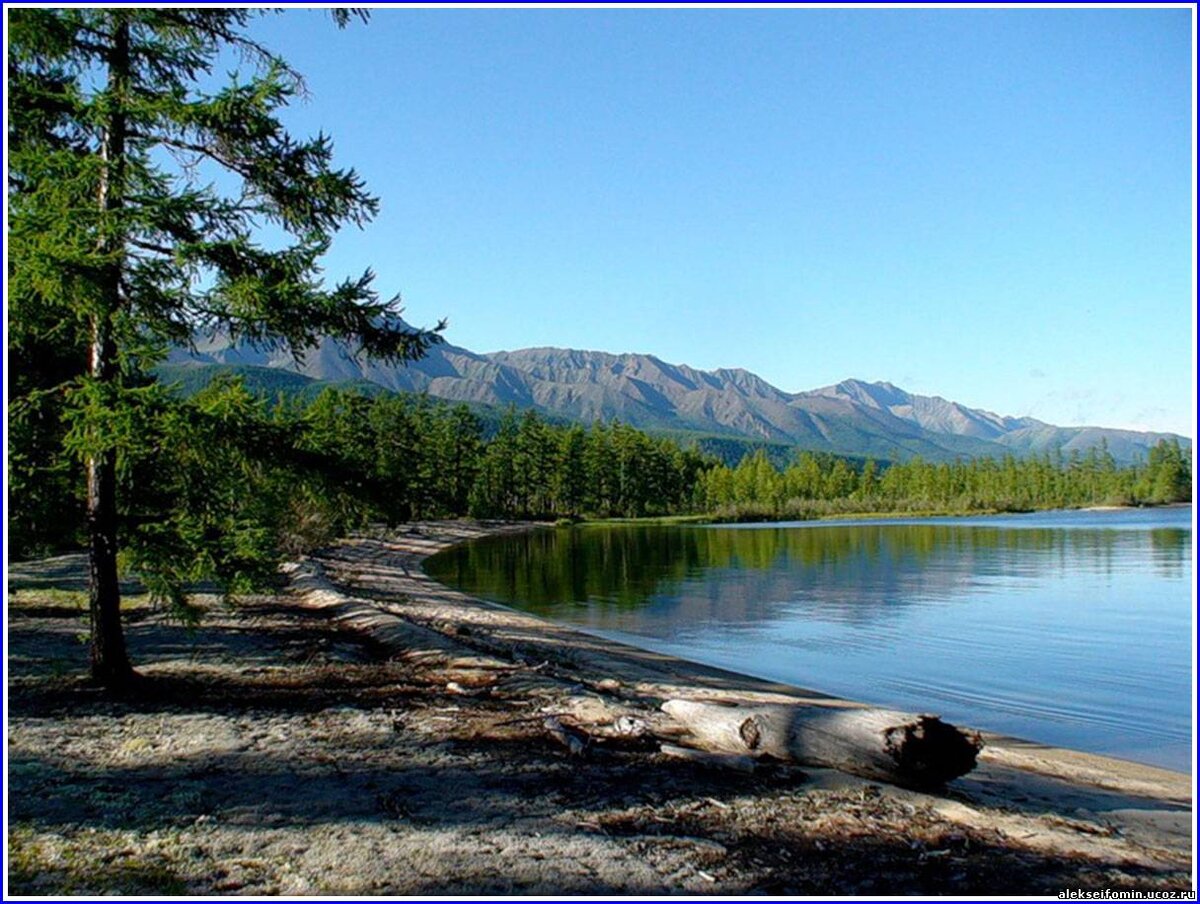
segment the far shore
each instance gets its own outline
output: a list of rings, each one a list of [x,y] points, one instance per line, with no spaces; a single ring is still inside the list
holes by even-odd
[[[1131,504],[1097,505],[1063,508],[1009,509],[984,508],[965,510],[951,510],[935,509],[908,511],[882,511],[872,510],[814,514],[808,517],[798,519],[781,516],[769,516],[746,518],[728,517],[713,513],[626,518],[622,517],[563,519],[560,524],[594,525],[634,524],[639,525],[685,525],[689,524],[708,525],[783,522],[804,522],[856,520],[912,519],[1037,514],[1056,512],[1099,512],[1191,508],[1192,502],[1174,502],[1168,503],[1135,505]]]

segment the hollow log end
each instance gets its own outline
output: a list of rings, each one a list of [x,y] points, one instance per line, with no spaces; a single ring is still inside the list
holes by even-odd
[[[914,720],[888,729],[885,734],[886,749],[895,761],[897,776],[905,783],[920,787],[938,787],[975,769],[977,757],[984,745],[979,733],[966,731],[943,721],[938,716],[922,714]]]

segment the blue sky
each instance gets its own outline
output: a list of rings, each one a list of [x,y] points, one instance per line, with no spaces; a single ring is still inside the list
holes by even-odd
[[[402,292],[413,323],[449,318],[448,341],[479,351],[546,345],[646,353],[703,368],[744,366],[790,392],[857,377],[1049,422],[1194,432],[1192,337],[1191,12],[1183,9],[1009,10],[376,10],[369,25],[336,30],[324,13],[297,9],[261,20],[255,32],[306,75],[312,98],[287,113],[294,131],[332,133],[340,163],[356,167],[383,202],[382,215],[365,230],[342,233],[327,261],[331,277],[372,266],[385,293]]]

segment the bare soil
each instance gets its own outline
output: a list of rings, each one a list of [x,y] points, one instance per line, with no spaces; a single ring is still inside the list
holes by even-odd
[[[737,681],[701,667],[621,658],[629,652],[546,628],[563,655],[544,658],[529,617],[442,593],[412,567],[426,552],[462,536],[462,529],[427,524],[401,541],[376,542],[367,568],[361,542],[328,552],[322,559],[347,593],[366,594],[395,617],[413,625],[444,637],[453,656],[401,656],[329,609],[299,605],[296,593],[250,598],[229,606],[209,597],[201,626],[190,629],[144,607],[128,613],[129,650],[145,680],[134,695],[113,698],[87,682],[86,618],[71,595],[72,562],[10,570],[9,589],[23,588],[8,612],[8,893],[23,895],[103,894],[390,895],[477,894],[1055,894],[1065,888],[1192,889],[1191,798],[1156,771],[1132,767],[1130,787],[1115,787],[1099,758],[1054,760],[1045,750],[1015,748],[936,795],[905,790],[826,770],[767,763],[750,775],[670,760],[655,749],[593,749],[574,757],[546,731],[547,715],[568,715],[578,694],[608,688],[627,702],[646,694],[656,667],[662,680],[732,694]],[[461,658],[463,648],[507,664],[501,680]],[[1021,755],[1043,764],[1015,783]],[[1067,768],[1092,777],[1085,783],[1053,775]]]

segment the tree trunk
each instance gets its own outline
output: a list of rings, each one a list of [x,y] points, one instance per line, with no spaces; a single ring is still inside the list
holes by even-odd
[[[91,455],[87,463],[88,496],[87,501],[87,517],[89,540],[89,597],[91,636],[91,673],[93,680],[109,688],[118,689],[128,685],[134,676],[127,656],[120,611],[120,592],[117,567],[116,482],[115,464],[112,452]]]
[[[113,319],[120,304],[122,268],[120,257],[123,243],[112,219],[122,206],[127,127],[124,106],[130,71],[129,22],[121,11],[114,11],[112,49],[109,61],[109,113],[100,148],[102,164],[97,198],[101,213],[97,253],[106,260],[101,288],[105,304],[92,318],[89,375],[97,385],[114,387],[119,378]],[[113,689],[125,688],[135,677],[127,656],[120,612],[120,591],[117,566],[117,497],[115,451],[106,447],[105,437],[93,437],[94,447],[87,460],[87,524],[89,540],[89,603],[91,634],[91,676],[96,682]]]
[[[729,754],[767,755],[782,760],[827,767],[899,784],[920,787],[939,786],[972,770],[982,744],[978,736],[941,721],[937,716],[912,714],[873,708],[843,708],[797,705],[735,706],[675,699],[663,703],[662,710],[689,732],[685,742],[702,749]]]

